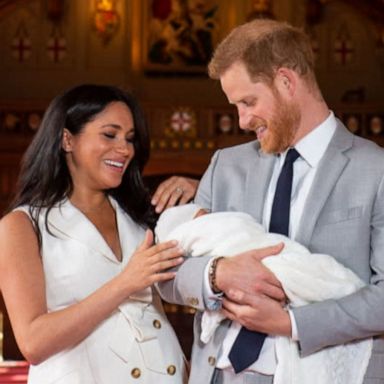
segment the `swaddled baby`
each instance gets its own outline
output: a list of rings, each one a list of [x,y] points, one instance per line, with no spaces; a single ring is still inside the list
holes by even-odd
[[[209,255],[213,257],[222,256],[229,257],[253,249],[262,248],[284,242],[285,246],[280,254],[264,258],[261,262],[270,269],[280,281],[292,307],[330,299],[336,299],[352,293],[361,288],[364,284],[352,271],[342,265],[329,255],[311,253],[305,247],[283,235],[268,233],[249,214],[238,212],[222,212],[208,213],[195,204],[189,204],[168,209],[160,216],[155,232],[157,240],[161,242],[173,239],[177,240],[187,256],[194,257]],[[351,383],[361,384],[371,353],[372,343],[371,339],[325,349],[304,358],[300,357],[297,343],[286,337],[276,337],[276,352],[278,363],[273,383],[313,384],[318,383]],[[206,310],[202,317],[202,333],[200,337],[203,342],[207,343],[224,317],[220,312]]]

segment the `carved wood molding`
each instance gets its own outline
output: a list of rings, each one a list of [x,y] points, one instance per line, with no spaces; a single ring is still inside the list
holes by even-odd
[[[341,1],[346,4],[350,5],[356,9],[360,12],[368,17],[375,22],[379,24],[384,25],[384,0],[363,0],[365,1],[359,0],[318,0],[324,5],[333,2],[337,1]]]
[[[30,0],[0,0],[0,19],[4,17],[7,14],[14,9],[19,5],[22,3],[26,3]]]

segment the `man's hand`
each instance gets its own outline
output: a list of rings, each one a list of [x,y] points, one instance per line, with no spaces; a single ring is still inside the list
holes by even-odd
[[[283,307],[283,305],[277,301],[263,295],[251,294],[236,290],[230,289],[223,301],[223,306],[222,313],[231,320],[239,323],[248,329],[257,331],[269,334],[286,336],[291,337],[291,323],[289,314]]]
[[[274,246],[248,251],[240,254],[233,257],[221,259],[218,263],[216,271],[216,287],[226,294],[231,290],[238,290],[253,295],[263,295],[280,302],[285,302],[286,296],[279,281],[271,271],[260,262],[263,258],[280,253],[285,244],[281,243]]]
[[[152,198],[151,202],[155,207],[156,213],[161,213],[165,209],[174,206],[178,204],[185,204],[191,200],[195,195],[199,184],[199,180],[183,177],[177,176],[173,176],[168,179],[162,182],[157,188]]]

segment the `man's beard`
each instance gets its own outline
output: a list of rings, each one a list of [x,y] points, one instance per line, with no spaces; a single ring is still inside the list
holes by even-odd
[[[266,153],[281,153],[291,146],[299,126],[301,118],[301,113],[297,103],[289,103],[282,99],[277,93],[275,96],[275,101],[274,110],[271,119],[267,122],[267,131],[265,137],[260,140],[261,149]]]

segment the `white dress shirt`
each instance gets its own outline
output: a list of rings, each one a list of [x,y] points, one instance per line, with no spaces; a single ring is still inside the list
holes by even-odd
[[[331,110],[328,118],[303,138],[295,145],[295,149],[299,152],[300,156],[293,164],[294,170],[292,185],[289,234],[290,238],[295,239],[308,194],[312,185],[319,164],[327,148],[336,129],[337,123],[334,115]],[[258,360],[251,365],[247,370],[255,371],[264,374],[273,375],[276,368],[275,345],[274,336],[268,336],[265,340],[261,351]],[[277,155],[265,202],[263,216],[263,227],[268,230],[270,220],[272,205],[278,178],[282,167],[284,163],[287,150],[278,156]],[[232,369],[228,356],[234,342],[241,328],[240,324],[233,321],[223,342],[221,351],[217,361],[217,368],[224,369]],[[208,278],[209,264],[206,269],[205,280],[205,296],[206,302],[221,299],[210,290]],[[292,325],[292,338],[298,341],[296,323],[292,312],[289,312]],[[210,304],[211,309],[215,306]]]

